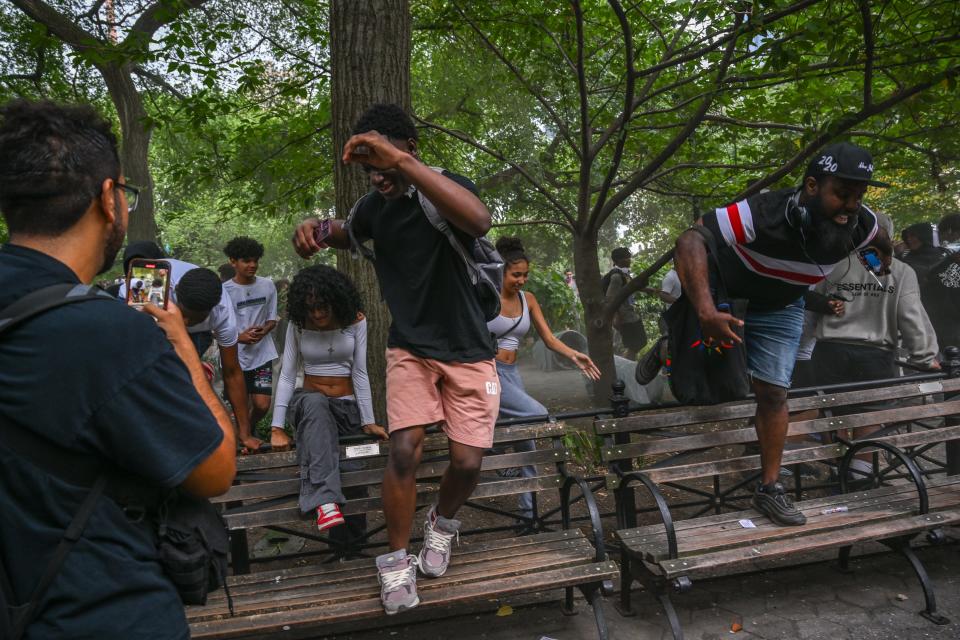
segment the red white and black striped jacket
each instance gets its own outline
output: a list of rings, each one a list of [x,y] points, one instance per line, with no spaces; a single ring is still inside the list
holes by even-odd
[[[705,214],[701,221],[716,237],[719,248],[719,266],[730,297],[749,299],[751,310],[772,310],[784,308],[802,296],[807,289],[825,279],[839,262],[853,251],[869,244],[878,231],[877,217],[865,206],[861,207],[856,225],[852,228],[849,246],[841,252],[830,253],[819,246],[813,229],[802,230],[790,224],[786,212],[790,199],[797,192],[794,187],[756,195]]]

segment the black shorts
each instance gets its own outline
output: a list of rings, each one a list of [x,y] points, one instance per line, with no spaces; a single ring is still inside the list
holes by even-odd
[[[632,323],[624,324],[619,327],[623,346],[632,351],[638,351],[644,347],[648,341],[644,326],[642,321],[638,321]]]
[[[272,392],[273,372],[272,363],[268,362],[260,367],[243,372],[247,393],[250,395],[264,395],[271,396]]]

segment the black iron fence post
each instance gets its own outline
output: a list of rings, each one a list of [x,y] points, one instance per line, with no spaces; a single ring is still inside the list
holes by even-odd
[[[626,386],[623,380],[617,379],[612,386],[613,393],[610,399],[612,417],[617,418],[626,418],[630,412],[630,400],[624,393]],[[628,528],[636,527],[636,508],[625,508],[621,510],[624,515],[624,525]],[[618,471],[622,474],[632,471],[632,460],[627,459],[614,462],[611,471]],[[635,505],[635,491],[631,488],[621,491],[621,500],[624,505]],[[631,441],[629,433],[618,433],[614,433],[614,444],[627,444]]]
[[[956,346],[949,346],[944,349],[945,361],[941,364],[949,378],[956,378],[960,377],[960,349]],[[960,440],[955,439],[946,442],[946,451],[947,475],[953,475],[960,474]],[[953,416],[947,418],[947,425],[951,426],[960,424],[960,419]]]

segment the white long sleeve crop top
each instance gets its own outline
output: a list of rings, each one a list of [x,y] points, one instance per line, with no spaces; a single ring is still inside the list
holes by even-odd
[[[289,402],[294,392],[298,372],[301,365],[306,375],[340,377],[351,377],[362,424],[374,424],[370,386],[366,368],[367,322],[363,319],[345,328],[322,331],[300,329],[292,322],[288,323],[285,345],[273,412],[272,427],[283,427]]]

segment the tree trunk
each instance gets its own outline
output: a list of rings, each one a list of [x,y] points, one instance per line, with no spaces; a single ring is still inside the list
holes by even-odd
[[[332,129],[334,156],[334,182],[338,217],[345,217],[356,200],[368,191],[369,185],[367,178],[357,166],[345,166],[339,159],[340,151],[349,137],[353,124],[362,112],[375,103],[395,103],[410,111],[410,83],[409,74],[412,31],[408,0],[332,0],[330,10],[330,20]],[[338,252],[338,268],[353,279],[361,293],[368,322],[368,369],[376,413],[381,423],[385,423],[385,354],[390,315],[382,299],[374,270],[367,260],[352,258],[348,252]]]
[[[573,241],[575,272],[579,295],[584,308],[586,338],[590,357],[601,370],[601,380],[594,385],[593,399],[598,406],[604,406],[608,404],[612,384],[616,380],[611,325],[604,317],[603,309],[605,297],[601,289],[601,277],[598,258],[598,245],[595,237],[588,237],[580,232],[575,232]]]
[[[157,230],[154,214],[153,181],[149,167],[149,146],[152,133],[142,99],[132,79],[129,65],[106,64],[98,66],[119,116],[122,138],[120,149],[120,160],[127,181],[140,188],[140,197],[136,211],[130,217],[127,235],[128,241],[157,240]]]

